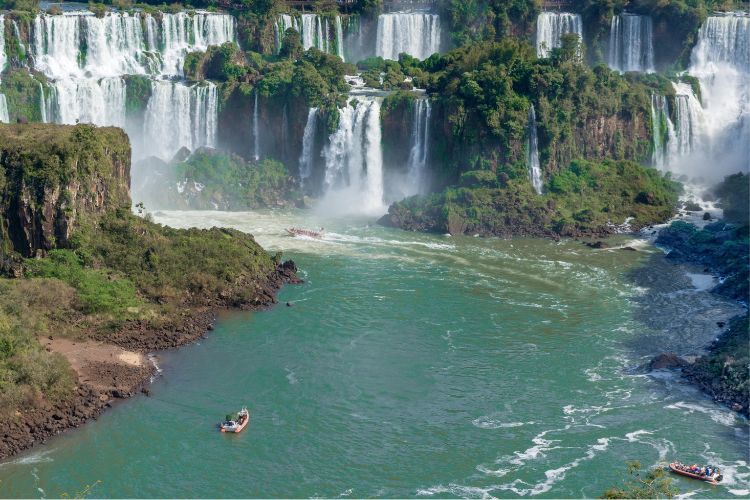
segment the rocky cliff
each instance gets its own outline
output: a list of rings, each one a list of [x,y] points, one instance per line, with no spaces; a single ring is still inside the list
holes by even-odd
[[[6,251],[15,251],[26,257],[58,248],[68,247],[73,230],[82,219],[95,218],[110,209],[129,205],[130,163],[130,144],[123,130],[112,128],[97,129],[89,125],[67,126],[45,125],[0,125],[0,248]]]
[[[61,339],[71,338],[77,354],[84,343],[94,348],[125,349],[138,353],[179,346],[196,340],[210,330],[216,310],[228,308],[255,309],[276,303],[275,293],[284,283],[297,282],[294,263],[281,261],[281,254],[269,255],[250,235],[229,229],[181,230],[167,228],[130,212],[130,144],[121,129],[76,125],[0,125],[0,371],[3,375],[0,387],[0,460],[97,415],[114,398],[129,397],[147,380],[151,371],[145,362],[137,368],[118,365],[109,354],[82,365],[64,349],[55,349]]]

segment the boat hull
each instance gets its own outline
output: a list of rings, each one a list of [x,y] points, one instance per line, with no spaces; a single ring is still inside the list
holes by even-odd
[[[222,433],[238,433],[245,429],[245,428],[249,422],[250,416],[249,418],[249,414],[237,427],[231,429],[227,429],[223,427],[219,428]]]
[[[695,474],[678,468],[675,463],[670,463],[669,466],[670,471],[683,476],[698,480],[709,483],[709,484],[718,485],[719,481],[712,477],[708,477],[701,475]]]

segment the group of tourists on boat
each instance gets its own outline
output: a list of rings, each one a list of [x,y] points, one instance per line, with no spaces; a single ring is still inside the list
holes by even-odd
[[[285,229],[290,236],[304,236],[312,238],[322,238],[324,231],[326,231],[322,227],[317,231],[298,228],[294,227]]]
[[[224,421],[219,426],[221,432],[238,433],[242,431],[248,424],[250,414],[247,408],[243,407],[234,418],[230,415],[227,415]]]
[[[674,462],[669,465],[671,470],[679,474],[715,483],[721,481],[723,477],[720,468],[711,466],[700,466],[697,464],[687,465],[680,462]]]

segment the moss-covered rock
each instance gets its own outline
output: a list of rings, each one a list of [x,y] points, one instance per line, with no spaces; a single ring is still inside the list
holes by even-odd
[[[676,210],[679,185],[654,170],[626,161],[606,161],[599,163],[580,160],[553,177],[546,195],[536,195],[528,179],[511,179],[502,173],[498,175],[486,170],[465,173],[461,179],[461,187],[448,188],[444,192],[423,197],[413,197],[392,205],[381,223],[410,230],[457,234],[477,234],[491,236],[539,236],[550,237],[612,234],[622,227],[638,228],[668,219]]]
[[[42,122],[42,102],[48,92],[46,78],[40,73],[32,73],[25,69],[7,71],[0,80],[0,93],[5,95],[9,111],[10,123],[19,121]]]
[[[68,246],[72,232],[81,219],[95,217],[116,207],[129,205],[129,178],[130,147],[128,139],[122,130],[114,128],[99,129],[87,125],[67,126],[31,124],[27,125],[0,125],[0,187],[0,247],[28,256],[55,248]]]

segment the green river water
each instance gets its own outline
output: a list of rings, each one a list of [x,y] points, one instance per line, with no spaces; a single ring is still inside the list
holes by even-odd
[[[224,314],[211,334],[199,343],[157,356],[162,373],[151,384],[152,397],[139,396],[117,405],[94,421],[0,465],[0,497],[55,497],[100,480],[90,494],[97,497],[518,497],[592,497],[622,480],[628,458],[650,466],[671,458],[720,465],[726,481],[718,488],[680,478],[675,483],[685,495],[700,497],[743,497],[750,493],[747,423],[669,375],[647,376],[632,370],[654,352],[638,339],[658,334],[648,320],[647,289],[634,283],[631,274],[659,251],[642,244],[639,252],[588,249],[579,242],[461,238],[407,233],[370,225],[361,220],[316,220],[298,213],[174,213],[157,214],[156,220],[176,226],[231,226],[251,232],[267,249],[281,249],[296,262],[306,283],[281,290],[280,305],[265,312]],[[240,435],[220,435],[214,426],[225,414],[246,404],[252,413],[250,426]],[[318,241],[282,236],[284,226],[327,227],[326,239]],[[689,287],[681,294],[709,294]]]

